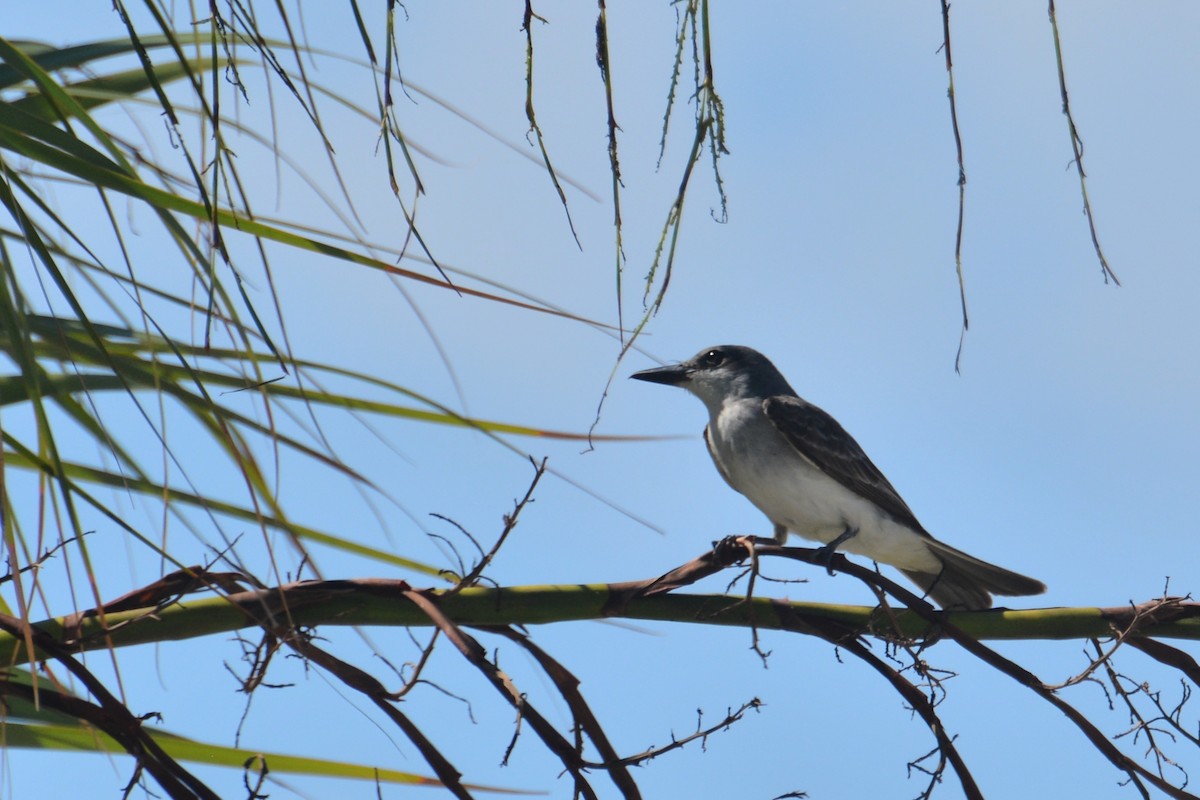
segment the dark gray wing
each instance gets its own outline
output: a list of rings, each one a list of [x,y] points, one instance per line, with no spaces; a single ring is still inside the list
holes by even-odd
[[[781,395],[767,398],[763,403],[764,413],[795,449],[824,473],[845,487],[872,502],[898,522],[920,533],[928,535],[899,494],[857,443],[834,418],[819,408],[798,397]]]

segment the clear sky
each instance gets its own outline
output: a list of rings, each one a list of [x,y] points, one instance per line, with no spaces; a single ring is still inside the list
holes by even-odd
[[[1043,3],[955,4],[953,11],[955,82],[968,179],[963,258],[971,326],[955,373],[961,313],[954,261],[957,180],[937,4],[714,4],[711,23],[716,84],[725,105],[729,155],[721,160],[730,216],[721,224],[707,161],[695,173],[668,298],[610,387],[597,432],[682,435],[669,442],[566,444],[513,440],[612,505],[548,477],[491,574],[501,584],[624,581],[663,573],[728,533],[768,533],[767,520],[721,481],[703,449],[703,407],[681,391],[624,380],[630,372],[720,343],[749,344],[770,356],[801,394],[836,416],[878,464],[929,530],[957,547],[1045,581],[1049,593],[1011,606],[1110,606],[1199,590],[1196,447],[1200,444],[1200,265],[1197,249],[1199,6],[1058,2],[1067,77],[1101,243],[1122,285],[1106,284],[1090,242],[1058,87],[1051,30]],[[800,790],[815,798],[914,797],[925,782],[905,765],[934,747],[927,729],[876,674],[813,638],[767,635],[764,666],[745,631],[678,625],[580,623],[534,629],[534,638],[571,668],[622,753],[665,743],[757,696],[766,705],[729,730],[635,771],[647,797],[769,797]],[[616,320],[612,219],[602,84],[595,63],[593,5],[547,1],[537,4],[535,102],[554,164],[601,199],[566,188],[582,248],[577,248],[545,172],[415,91],[396,106],[410,138],[438,158],[422,158],[421,231],[438,259],[609,324]],[[423,287],[407,288],[436,331],[462,384],[462,398],[407,301],[379,274],[274,247],[274,276],[297,355],[372,372],[481,417],[582,432],[591,425],[619,346],[592,328]],[[357,493],[297,463],[283,466],[280,491],[294,518],[431,561],[445,558],[425,532],[454,535],[439,512],[488,541],[529,481],[529,464],[478,435],[412,423],[376,422],[396,453],[362,429],[324,417],[345,458],[380,482],[409,515],[383,503],[390,541]],[[1135,793],[1061,714],[947,643],[928,651],[930,664],[956,673],[939,710],[987,796],[1130,798]],[[691,106],[678,106],[661,166],[655,168],[673,54],[675,12],[668,3],[611,3],[608,14],[624,190],[626,314],[641,310],[641,287],[690,145]],[[405,79],[453,104],[527,152],[520,5],[409,3],[395,30]],[[297,687],[256,694],[242,732],[242,744],[427,772],[415,748],[325,676],[282,661],[273,680]],[[445,647],[437,682],[470,706],[434,690],[416,693],[404,706],[471,781],[569,795],[569,785],[527,730],[508,768],[498,767],[511,733],[512,712]],[[134,711],[163,710],[167,729],[231,745],[244,705],[224,664],[237,664],[239,646],[226,636],[119,655]],[[390,193],[374,124],[320,101],[348,190],[371,241],[399,248],[404,224]],[[128,763],[83,756],[48,774],[37,757],[8,752],[0,795],[111,797],[127,777]],[[241,143],[238,160],[265,213],[336,226],[319,197],[251,142]],[[5,10],[5,36],[64,44],[123,35],[117,15],[99,2],[59,16],[38,3]],[[290,98],[247,73],[249,101],[236,113],[263,131],[274,112],[282,146],[336,196],[338,190]],[[1002,644],[999,649],[1054,684],[1086,667],[1085,642]],[[307,4],[303,31],[316,48],[358,56],[362,44],[343,4]],[[811,601],[870,602],[855,581],[789,565],[770,565],[775,576],[810,579],[769,590]],[[93,553],[111,536],[103,590],[112,597],[154,579],[152,561],[131,569],[118,533],[96,518]],[[365,71],[320,58],[310,77],[370,109],[375,95]],[[568,715],[524,655],[501,646],[500,662],[560,726]],[[1114,737],[1129,726],[1094,684],[1063,692]],[[1130,651],[1116,665],[1174,698],[1179,682]],[[399,663],[415,654],[404,633],[372,630],[371,642]],[[327,577],[363,577],[379,566],[322,553]],[[244,242],[251,297],[269,307],[267,287]],[[345,632],[328,632],[367,668],[387,672]],[[204,771],[225,796],[239,795],[240,775]],[[383,4],[365,4],[366,24],[381,49]],[[331,784],[285,779],[308,797],[332,796]],[[337,788],[338,797],[375,797],[367,783]],[[139,121],[170,160],[153,114]],[[1179,743],[1168,751],[1194,767],[1200,762]],[[935,797],[961,796],[952,774]],[[1117,743],[1136,756],[1146,748],[1128,737]],[[384,798],[420,793],[385,787]],[[197,541],[190,561],[211,556]],[[723,591],[722,577],[699,588]]]

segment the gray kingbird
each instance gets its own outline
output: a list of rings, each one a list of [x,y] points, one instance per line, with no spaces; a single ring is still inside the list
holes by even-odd
[[[825,562],[840,548],[898,568],[944,609],[989,609],[993,595],[1022,596],[1045,592],[1044,583],[975,558],[938,540],[924,529],[902,498],[856,442],[830,414],[800,398],[774,365],[765,356],[748,347],[725,345],[706,349],[684,363],[634,373],[631,378],[685,388],[706,404],[710,418],[703,435],[715,466],[727,483],[750,500],[773,523],[775,537],[782,545],[789,532],[821,543]]]

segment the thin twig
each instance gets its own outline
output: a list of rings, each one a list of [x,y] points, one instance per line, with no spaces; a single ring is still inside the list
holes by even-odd
[[[965,211],[965,188],[967,181],[964,162],[963,148],[958,119],[952,57],[950,27],[950,0],[941,0],[941,5],[943,28],[943,49],[948,80],[948,88],[947,93],[949,101],[953,136],[957,155],[958,175],[957,183],[959,196],[955,243],[955,263],[960,292],[960,299],[962,318],[962,327],[960,333],[960,340],[955,360],[955,371],[960,372],[961,358],[966,335],[969,325],[965,288],[965,277],[962,260],[962,247]]]
[[[1200,687],[1200,666],[1191,655],[1179,649],[1153,639],[1139,637],[1128,640],[1129,645],[1143,652],[1161,663],[1181,672],[1196,685]]]
[[[397,694],[388,691],[376,678],[363,670],[313,645],[309,637],[294,631],[289,635],[280,638],[304,658],[318,665],[342,681],[344,685],[365,695],[390,719],[394,722],[416,747],[442,783],[458,800],[470,800],[471,795],[461,781],[461,774],[413,722],[396,707]]]
[[[571,745],[528,700],[524,693],[519,691],[509,676],[488,658],[484,649],[476,640],[445,615],[431,598],[424,593],[408,590],[403,595],[425,613],[467,660],[481,672],[498,692],[516,709],[522,720],[528,723],[542,741],[559,759],[574,779],[575,790],[587,799],[598,800],[598,796],[583,773],[581,756]]]
[[[837,570],[854,576],[870,585],[879,586],[914,612],[938,628],[942,635],[953,640],[973,655],[1028,688],[1068,717],[1100,753],[1125,774],[1144,796],[1150,796],[1143,782],[1148,782],[1171,797],[1190,800],[1200,800],[1196,796],[1170,784],[1123,753],[1078,710],[1055,694],[1030,671],[1006,658],[967,634],[951,623],[925,600],[887,578],[847,559],[836,553],[830,563]],[[814,563],[818,551],[805,548],[787,548],[775,546],[760,546],[760,555],[778,555]]]
[[[545,24],[546,20],[533,11],[531,0],[526,0],[521,30],[526,33],[526,100],[525,109],[531,132],[535,135],[544,165],[563,207],[571,233],[579,250],[583,249],[572,219],[566,196],[551,161],[542,130],[537,122],[533,99],[534,51],[532,25],[534,20]]]
[[[700,728],[701,720],[697,719],[697,731],[678,739],[673,736],[670,744],[659,747],[651,747],[640,753],[619,759],[620,765],[637,766],[674,750],[680,749],[697,740],[704,742],[712,735],[726,729],[743,718],[749,710],[758,711],[764,704],[758,698],[754,698],[734,710],[728,709],[724,718],[717,723],[706,728]],[[611,768],[614,762],[607,761],[588,765],[597,768]]]
[[[1093,674],[1110,660],[1117,650],[1139,631],[1144,625],[1145,621],[1153,619],[1159,609],[1177,604],[1174,599],[1165,597],[1153,603],[1131,606],[1132,615],[1127,623],[1117,632],[1112,641],[1112,645],[1107,652],[1101,652],[1098,641],[1093,638],[1092,643],[1098,652],[1098,656],[1091,661],[1085,670],[1061,683],[1047,686],[1051,691],[1056,691],[1091,679]]]
[[[581,750],[582,742],[580,738],[585,734],[592,741],[601,757],[601,763],[584,765],[606,770],[611,778],[626,800],[637,800],[642,796],[632,776],[625,767],[629,762],[625,759],[621,759],[579,689],[580,681],[561,664],[533,642],[528,636],[510,627],[504,626],[485,629],[511,640],[527,651],[543,669],[571,710],[577,732],[576,753]]]
[[[98,703],[94,703],[56,691],[48,687],[26,686],[15,681],[0,680],[0,691],[26,696],[31,702],[46,705],[92,724],[110,736],[136,760],[137,769],[147,771],[169,796],[178,800],[219,800],[219,796],[163,750],[143,727],[143,720],[137,717],[97,678],[71,655],[68,649],[48,634],[24,621],[6,614],[0,614],[0,628],[15,637],[31,640],[36,647],[62,665],[82,684]]]
[[[620,129],[615,117],[610,56],[609,51],[606,0],[597,0],[599,10],[595,28],[596,38],[596,61],[604,83],[607,120],[608,152],[612,184],[615,242],[615,274],[617,305],[618,331],[623,354],[626,348],[623,315],[622,278],[625,259],[623,244],[623,227],[620,202],[622,183],[619,159],[617,134]]]
[[[1120,286],[1119,280],[1109,265],[1099,242],[1092,209],[1087,189],[1086,176],[1082,161],[1083,155],[1083,143],[1075,123],[1071,109],[1065,79],[1065,71],[1055,5],[1054,0],[1049,0],[1048,11],[1054,42],[1056,61],[1063,112],[1067,119],[1070,139],[1073,153],[1073,160],[1079,179],[1084,211],[1088,223],[1091,240],[1102,270],[1102,275],[1106,284],[1111,279],[1114,284]]]
[[[12,581],[15,574],[29,572],[38,569],[55,556],[56,552],[64,549],[73,542],[82,540],[82,536],[89,535],[93,531],[87,531],[77,536],[74,535],[60,541],[52,547],[44,549],[42,554],[26,565],[14,571],[11,567],[12,557],[5,558],[10,567],[8,572],[0,576],[0,584]]]
[[[1174,741],[1176,735],[1170,730],[1155,727],[1156,723],[1163,721],[1163,716],[1147,720],[1138,707],[1135,698],[1139,694],[1145,696],[1162,711],[1161,705],[1155,693],[1151,692],[1148,684],[1132,680],[1116,670],[1110,657],[1105,658],[1097,641],[1093,639],[1093,645],[1098,655],[1097,661],[1103,658],[1103,665],[1113,690],[1125,705],[1129,716],[1131,727],[1123,733],[1116,735],[1113,739],[1120,739],[1132,734],[1134,743],[1144,735],[1148,744],[1145,755],[1153,755],[1158,774],[1163,777],[1164,765],[1174,766],[1182,774],[1181,788],[1188,784],[1188,774],[1186,770],[1167,755],[1157,742],[1156,733],[1161,732]]]
[[[476,585],[485,569],[489,566],[511,532],[515,528],[522,510],[532,501],[533,494],[540,480],[546,471],[547,458],[543,458],[540,463],[530,458],[535,471],[534,475],[523,497],[514,503],[514,508],[511,514],[505,514],[503,518],[504,527],[493,546],[487,552],[483,554],[480,560],[455,586],[448,590],[447,594],[454,594],[467,587]]]

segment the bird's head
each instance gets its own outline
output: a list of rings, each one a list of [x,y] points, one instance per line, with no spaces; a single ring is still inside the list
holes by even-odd
[[[634,373],[631,378],[684,388],[701,399],[710,410],[715,412],[726,402],[733,400],[795,394],[787,382],[771,362],[760,353],[748,347],[732,345],[723,345],[704,349],[694,357],[676,365],[655,368]]]

